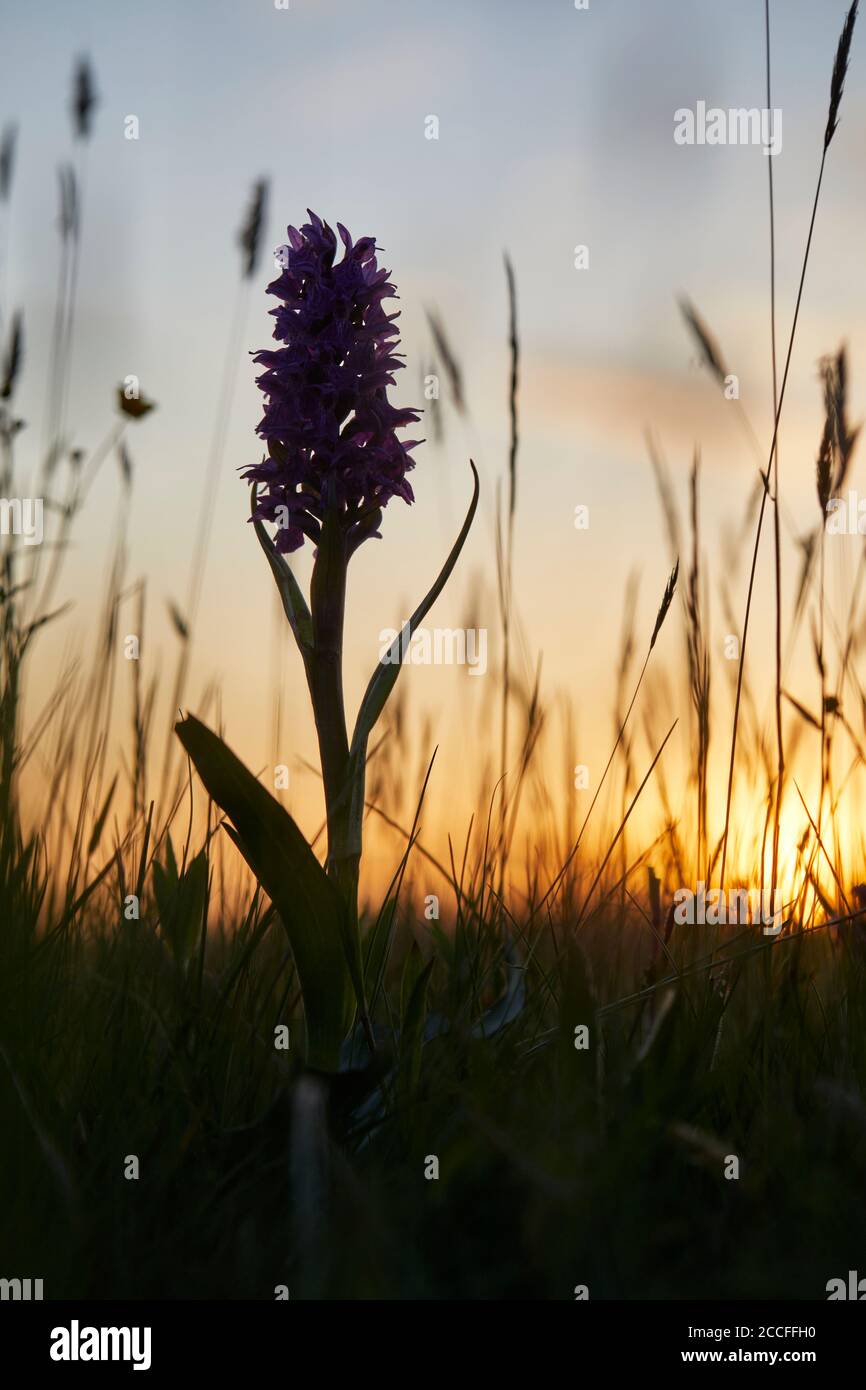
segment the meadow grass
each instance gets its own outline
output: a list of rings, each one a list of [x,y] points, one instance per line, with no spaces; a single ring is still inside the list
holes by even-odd
[[[513,921],[475,887],[464,888],[454,929],[437,933],[428,978],[409,922],[401,927],[378,1011],[380,1057],[330,1079],[306,1072],[298,1059],[297,985],[284,942],[262,902],[252,904],[245,921],[173,953],[170,916],[117,926],[105,912],[83,910],[52,934],[40,929],[26,883],[4,883],[0,1112],[6,1208],[2,1239],[4,1268],[39,1272],[51,1297],[270,1298],[281,1283],[296,1297],[398,1298],[571,1297],[575,1285],[588,1284],[593,1298],[822,1297],[826,1279],[858,1267],[864,1234],[862,1176],[866,1145],[866,949],[859,933],[834,946],[826,930],[769,939],[675,926],[661,932],[615,902],[574,939],[570,920]],[[490,1037],[472,1023],[513,985],[501,948],[505,931],[521,943],[522,1010]],[[424,1041],[419,980],[434,1018],[448,1029]],[[293,1047],[275,1050],[274,1028],[290,1020]],[[124,1163],[134,1153],[142,1166],[139,1181],[124,1180]],[[729,1154],[741,1159],[737,1182],[721,1177]],[[423,1177],[431,1153],[439,1158],[438,1182]],[[589,1046],[575,1049],[575,1028],[586,1023]]]

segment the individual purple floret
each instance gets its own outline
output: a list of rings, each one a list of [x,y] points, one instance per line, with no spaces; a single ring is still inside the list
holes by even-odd
[[[338,240],[330,226],[309,210],[310,222],[299,229],[288,227],[289,243],[277,252],[284,269],[267,289],[282,302],[271,312],[275,318],[274,337],[285,346],[258,352],[253,359],[265,369],[256,381],[266,398],[265,413],[256,431],[267,444],[268,456],[242,474],[259,485],[255,519],[277,523],[276,547],[282,552],[296,551],[307,537],[317,543],[326,511],[338,514],[347,536],[347,555],[363,540],[378,533],[382,509],[394,495],[409,503],[415,499],[406,475],[413,465],[409,452],[418,441],[400,441],[396,431],[421,418],[415,409],[399,409],[388,401],[387,388],[394,385],[393,373],[400,367],[398,313],[386,314],[382,302],[397,294],[386,270],[377,268],[374,238],[364,237],[354,244],[346,228],[336,224],[345,249],[341,261],[334,263]]]

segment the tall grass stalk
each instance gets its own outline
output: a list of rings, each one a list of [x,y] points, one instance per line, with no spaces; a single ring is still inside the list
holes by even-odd
[[[780,819],[784,777],[784,752],[782,710],[782,609],[779,468],[779,442],[776,438],[773,453],[774,482],[773,489],[775,603],[775,702],[777,757],[776,789],[773,828],[771,883],[771,902],[775,901],[778,873]],[[777,417],[779,405],[777,371],[776,327],[776,275],[774,162],[771,156],[767,159],[768,173],[770,284],[770,322],[773,418]],[[766,108],[772,110],[770,15],[770,0],[765,0]]]
[[[720,888],[724,893],[731,806],[742,683],[754,581],[767,495],[767,487],[777,442],[813,236],[828,151],[838,125],[838,117],[858,9],[859,0],[853,0],[838,43],[831,82],[831,94],[819,168],[789,339],[774,420],[773,433],[765,472],[765,487],[762,495],[752,559],[741,643],[732,731],[720,876]]]

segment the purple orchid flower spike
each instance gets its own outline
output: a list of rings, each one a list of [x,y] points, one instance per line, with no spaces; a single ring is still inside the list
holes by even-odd
[[[397,295],[385,269],[378,268],[374,238],[363,237],[354,243],[346,228],[337,223],[344,254],[336,263],[337,237],[330,226],[310,211],[310,221],[300,229],[288,227],[288,243],[277,251],[283,272],[267,288],[281,303],[271,312],[275,320],[274,336],[283,346],[258,352],[253,361],[265,368],[256,381],[266,397],[265,412],[256,432],[267,443],[268,457],[242,474],[259,486],[253,518],[277,524],[276,546],[282,554],[300,549],[306,537],[318,545],[327,514],[336,520],[345,539],[347,557],[365,539],[378,533],[382,510],[393,497],[414,501],[407,474],[414,465],[409,453],[419,441],[401,441],[397,431],[420,418],[417,410],[394,407],[386,393],[402,363],[399,347],[398,313],[387,314],[382,302]]]

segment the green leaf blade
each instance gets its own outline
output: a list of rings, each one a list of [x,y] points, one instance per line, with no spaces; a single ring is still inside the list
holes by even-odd
[[[190,715],[177,723],[174,729],[212,799],[220,806],[232,822],[231,836],[280,915],[293,952],[304,1001],[307,1030],[307,1065],[328,1072],[338,1070],[340,1047],[354,1019],[354,999],[345,948],[345,910],[339,894],[289,813],[278,803],[218,736]]]

